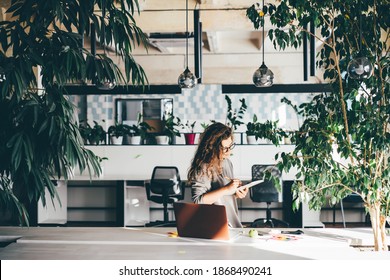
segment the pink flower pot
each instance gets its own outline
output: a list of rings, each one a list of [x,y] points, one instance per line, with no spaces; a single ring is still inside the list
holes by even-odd
[[[185,139],[185,141],[187,145],[193,145],[195,143],[195,139],[196,135],[195,133],[186,133],[185,135],[184,133]]]

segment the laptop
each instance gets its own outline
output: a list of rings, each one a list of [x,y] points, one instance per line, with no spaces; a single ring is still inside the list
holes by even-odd
[[[192,203],[177,202],[173,204],[178,234],[181,237],[187,237],[220,240],[231,240],[225,206],[221,205],[198,204]]]

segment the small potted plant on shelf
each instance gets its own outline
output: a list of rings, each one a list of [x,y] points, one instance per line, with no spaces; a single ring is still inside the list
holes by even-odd
[[[96,145],[102,142],[105,143],[106,141],[106,133],[103,127],[100,125],[95,121],[94,120],[94,125],[95,126],[91,127],[87,120],[83,121],[81,121],[79,125],[79,131],[82,138],[84,142],[84,144],[89,144]]]
[[[242,124],[243,124],[242,119],[247,109],[247,106],[244,98],[240,99],[239,100],[241,104],[238,110],[237,109],[233,109],[232,105],[232,101],[228,95],[225,95],[225,99],[227,103],[226,125],[230,126],[234,131]]]
[[[83,120],[85,121],[80,121],[79,126],[79,130],[81,138],[82,137],[84,144],[87,144],[88,142],[89,136],[91,133],[92,128],[91,127],[87,121],[88,120]]]
[[[110,140],[111,144],[117,145],[121,145],[123,142],[124,135],[125,136],[129,134],[130,127],[128,125],[121,123],[115,122],[115,124],[110,126],[108,129],[108,135],[110,136]]]
[[[149,132],[155,129],[147,123],[143,121],[142,120],[142,114],[138,114],[137,122],[138,123],[133,125],[129,126],[129,136],[128,140],[129,144],[135,145],[139,145],[140,144],[147,138],[148,132]]]
[[[247,143],[250,144],[257,144],[258,142],[258,137],[259,123],[256,114],[254,114],[252,122],[248,122],[246,125],[247,128],[246,133]]]
[[[172,114],[168,114],[168,118],[164,116],[163,121],[163,127],[161,135],[157,135],[156,138],[155,136],[157,144],[171,144],[169,145],[175,144],[175,136],[181,137],[181,135],[178,129],[181,125],[181,119],[176,117]]]
[[[92,127],[88,136],[88,142],[93,145],[97,145],[101,143],[106,143],[106,132],[102,126],[95,121],[92,122],[94,122],[94,126]],[[103,121],[104,123],[104,120]]]
[[[180,126],[188,132],[184,133],[185,139],[186,144],[189,145],[193,145],[195,142],[196,133],[194,133],[194,126],[195,128],[196,121],[195,121],[191,123],[187,120],[187,121],[188,122],[180,124],[182,125]]]
[[[256,135],[258,139],[262,139],[260,143],[265,143],[269,144],[271,143],[277,146],[281,144],[282,144],[284,139],[287,135],[282,129],[278,128],[278,121],[274,121],[268,120],[266,122],[257,124],[258,130]]]

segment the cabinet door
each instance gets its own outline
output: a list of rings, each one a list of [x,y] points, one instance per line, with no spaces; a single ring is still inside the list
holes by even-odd
[[[47,188],[45,192],[46,206],[44,207],[41,200],[38,201],[38,224],[66,224],[67,220],[67,186],[65,182],[66,181],[58,180],[56,189],[60,200],[59,202],[56,198],[52,201],[50,195]]]
[[[124,212],[124,226],[143,226],[150,221],[149,202],[147,199],[145,190],[144,186],[125,186],[124,203],[125,203]]]

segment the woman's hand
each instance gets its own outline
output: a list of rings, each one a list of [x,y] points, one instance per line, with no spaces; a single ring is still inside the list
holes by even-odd
[[[242,185],[242,184],[241,180],[237,179],[231,179],[231,181],[225,186],[227,191],[228,191],[229,194],[235,194],[237,192],[237,188]]]
[[[236,198],[244,199],[242,198],[246,197],[247,194],[249,189],[245,187],[246,188],[243,188],[237,189],[235,194]]]

